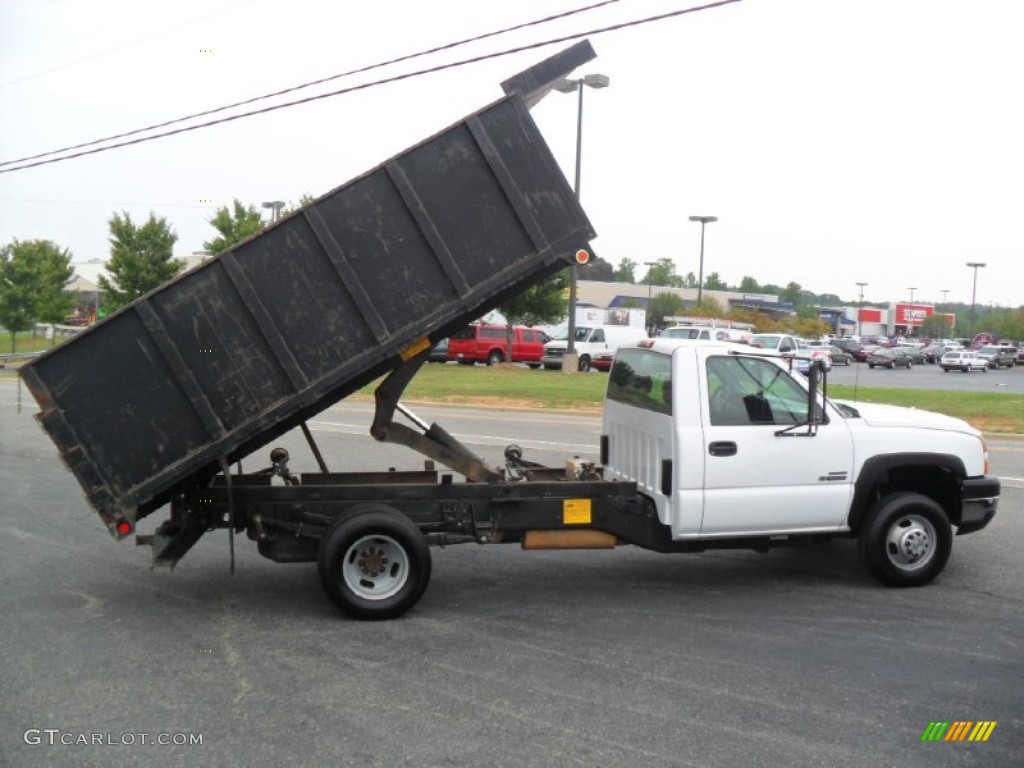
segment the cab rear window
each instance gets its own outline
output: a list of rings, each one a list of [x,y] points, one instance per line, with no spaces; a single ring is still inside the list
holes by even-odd
[[[630,348],[620,350],[611,369],[607,394],[608,399],[670,416],[672,412],[672,398],[671,356],[647,350]]]

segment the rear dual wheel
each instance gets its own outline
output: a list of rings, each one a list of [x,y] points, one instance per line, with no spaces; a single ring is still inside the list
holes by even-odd
[[[432,562],[426,538],[416,525],[396,510],[381,504],[366,504],[339,518],[330,527],[319,544],[318,567],[322,585],[330,598],[341,611],[356,619],[379,620],[395,618],[413,607],[423,594],[429,582]]]

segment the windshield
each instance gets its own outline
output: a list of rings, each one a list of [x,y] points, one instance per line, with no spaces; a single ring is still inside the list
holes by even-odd
[[[586,341],[592,329],[589,327],[576,327],[573,341],[582,342]],[[562,341],[568,341],[569,337],[568,329],[560,332],[554,338],[555,340]]]
[[[766,334],[757,334],[752,336],[750,342],[752,346],[757,346],[771,349],[777,346],[780,338],[778,335]]]

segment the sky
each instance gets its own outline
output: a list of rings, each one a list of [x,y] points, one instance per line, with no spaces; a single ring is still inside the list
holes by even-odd
[[[971,302],[976,261],[978,305],[1024,306],[1024,45],[1024,3],[1019,0],[746,0],[588,37],[598,56],[573,75],[606,74],[610,87],[583,91],[581,201],[597,232],[593,250],[612,264],[671,259],[680,275],[699,270],[700,228],[689,215],[717,215],[705,232],[705,270],[736,286],[744,276],[783,286],[790,282],[855,303],[864,281],[864,301]],[[136,0],[0,0],[0,163],[131,131],[593,4],[599,0],[517,0],[513,4],[458,0],[212,0],[141,3]],[[0,174],[0,244],[43,237],[71,250],[75,263],[109,257],[107,219],[120,210],[143,222],[151,211],[166,218],[178,236],[176,255],[199,251],[216,234],[207,220],[236,197],[247,205],[323,194],[502,96],[501,81],[569,45],[569,40],[75,159]],[[696,6],[679,0],[618,0],[584,13],[255,103],[252,109]],[[570,182],[574,175],[577,120],[576,97],[552,92],[532,112]],[[239,107],[211,117],[240,114]]]

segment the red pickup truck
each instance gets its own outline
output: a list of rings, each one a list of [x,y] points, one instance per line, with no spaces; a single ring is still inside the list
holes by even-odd
[[[451,336],[448,343],[447,359],[469,365],[479,362],[492,365],[504,362],[523,362],[533,369],[539,367],[540,359],[544,352],[544,344],[551,338],[541,330],[520,326],[513,326],[511,330],[512,342],[511,359],[508,354],[509,338],[509,327],[502,325],[473,324]]]

